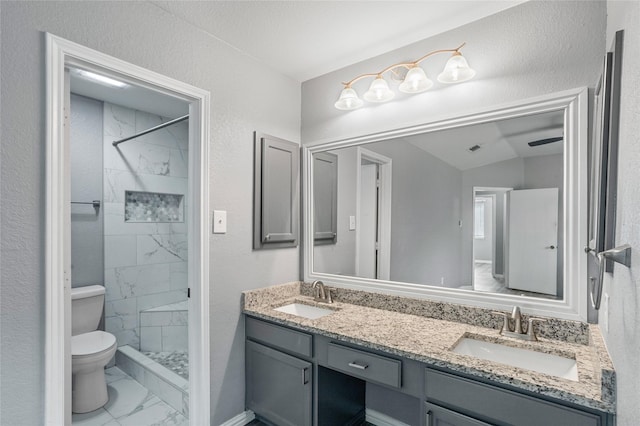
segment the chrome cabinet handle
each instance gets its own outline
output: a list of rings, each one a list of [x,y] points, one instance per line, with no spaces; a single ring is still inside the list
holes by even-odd
[[[308,368],[306,367],[301,370],[302,372],[302,384],[305,385],[309,383],[309,381],[307,378],[307,372]]]
[[[366,364],[362,365],[358,364],[355,362],[350,362],[352,363],[348,363],[348,366],[352,367],[357,369],[364,370],[368,368],[368,365]]]

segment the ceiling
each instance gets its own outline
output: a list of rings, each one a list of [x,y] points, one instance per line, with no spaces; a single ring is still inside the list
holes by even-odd
[[[533,141],[563,136],[564,111],[554,111],[548,113],[533,115],[462,127],[407,137],[406,141],[460,170],[467,170],[511,159],[559,154],[563,153],[563,140],[532,147],[527,144]],[[480,147],[473,152],[468,149],[475,145]]]
[[[493,14],[521,3],[526,0],[481,1],[477,0],[455,1],[242,1],[164,1],[152,0],[151,3],[216,37],[236,49],[301,82],[427,38]]]

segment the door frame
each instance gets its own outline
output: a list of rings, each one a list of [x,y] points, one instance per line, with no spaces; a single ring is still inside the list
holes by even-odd
[[[65,94],[69,89],[65,82],[65,66],[76,66],[91,70],[189,102],[189,151],[188,198],[192,204],[188,212],[188,284],[192,296],[188,299],[189,313],[189,416],[191,424],[209,424],[210,417],[209,253],[209,169],[210,92],[206,91],[121,60],[46,32],[46,169],[45,278],[46,304],[45,323],[45,400],[44,424],[49,425],[71,425],[71,354],[70,350],[71,330],[71,284],[69,242],[71,229],[66,226],[70,200],[69,173],[69,143],[65,136]]]
[[[392,159],[380,154],[358,146],[356,152],[356,218],[360,219],[361,187],[361,165],[363,159],[378,164],[379,170],[378,224],[377,279],[384,280],[390,280],[390,253],[391,225],[392,175]],[[361,250],[357,233],[360,231],[360,225],[356,224],[355,271],[357,276],[359,276],[359,262]]]

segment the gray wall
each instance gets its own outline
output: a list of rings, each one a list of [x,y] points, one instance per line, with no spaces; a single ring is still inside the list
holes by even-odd
[[[2,100],[1,123],[1,278],[2,282],[0,308],[2,331],[0,341],[2,379],[0,384],[2,424],[40,425],[43,417],[45,309],[44,264],[45,220],[45,49],[44,30],[135,64],[210,91],[212,95],[211,134],[210,144],[211,208],[228,211],[228,233],[211,235],[210,257],[211,395],[212,424],[220,424],[244,410],[244,337],[240,305],[240,291],[299,279],[299,256],[297,248],[252,252],[253,131],[257,130],[298,142],[300,129],[300,83],[288,78],[149,2],[1,2],[0,30],[2,42],[0,96]]]
[[[603,333],[617,373],[617,421],[619,426],[637,425],[640,414],[640,333],[640,190],[638,168],[640,161],[640,145],[638,138],[640,131],[640,60],[637,54],[640,50],[640,3],[636,1],[608,1],[607,40],[607,48],[612,42],[616,30],[624,29],[624,50],[622,70],[622,89],[620,123],[616,243],[621,244],[629,243],[632,247],[631,269],[615,264],[613,275],[609,274],[605,277],[604,293],[610,295],[609,310],[609,332],[604,329],[604,308],[599,311],[600,328]]]
[[[71,200],[83,202],[98,200],[102,201],[102,177],[103,157],[102,152],[103,102],[73,94],[71,96],[70,136]],[[103,230],[104,204],[96,211],[92,205],[84,205],[71,204],[71,249],[72,287],[96,284],[104,285],[104,243]]]
[[[461,176],[458,170],[430,154],[403,140],[390,140],[367,145],[366,148],[386,156],[392,158],[391,269],[390,279],[394,281],[440,285],[444,279],[444,286],[458,286],[460,281],[459,270],[459,231],[460,200],[458,193],[461,183]]]

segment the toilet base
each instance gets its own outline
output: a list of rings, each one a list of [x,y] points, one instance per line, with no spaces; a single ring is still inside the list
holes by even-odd
[[[72,412],[77,413],[85,413],[93,411],[104,406],[108,401],[108,395],[104,368],[99,368],[90,372],[78,372],[73,374],[72,395]]]

